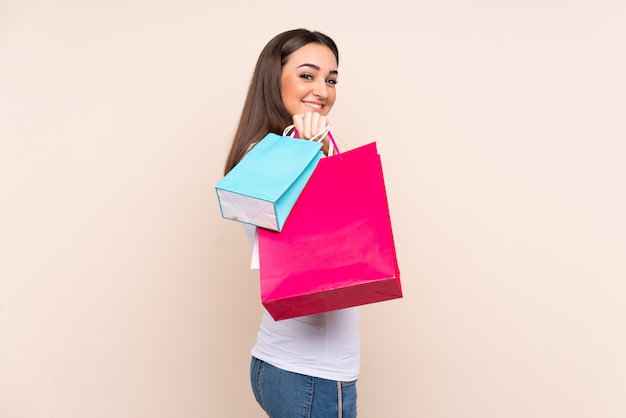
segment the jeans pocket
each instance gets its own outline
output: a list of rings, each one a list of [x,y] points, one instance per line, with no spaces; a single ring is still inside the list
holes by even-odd
[[[354,381],[342,382],[341,383],[342,388],[351,388],[356,386],[357,381],[355,379]]]

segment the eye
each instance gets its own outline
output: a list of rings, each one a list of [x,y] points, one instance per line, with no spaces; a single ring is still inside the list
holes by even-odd
[[[326,82],[331,85],[336,85],[338,82],[338,80],[336,79],[327,79]]]
[[[300,78],[302,78],[306,80],[312,80],[313,78],[313,76],[309,73],[304,73],[300,75]]]

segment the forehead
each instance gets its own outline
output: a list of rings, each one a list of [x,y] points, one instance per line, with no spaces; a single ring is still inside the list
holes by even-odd
[[[310,43],[303,46],[292,53],[285,64],[285,67],[292,67],[294,68],[306,63],[310,64],[314,64],[327,71],[336,70],[337,68],[337,62],[334,54],[330,48],[325,45],[314,43]]]

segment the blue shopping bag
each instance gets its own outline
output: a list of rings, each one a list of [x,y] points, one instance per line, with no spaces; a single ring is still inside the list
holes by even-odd
[[[269,133],[254,146],[244,157],[215,187],[222,215],[224,218],[255,225],[262,228],[277,231],[281,230],[288,216],[323,154],[320,142],[300,139],[288,136]]]

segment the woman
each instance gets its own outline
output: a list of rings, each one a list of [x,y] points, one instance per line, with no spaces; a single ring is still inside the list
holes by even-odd
[[[359,323],[357,308],[349,308],[315,315],[276,321],[265,311],[256,343],[252,349],[251,382],[256,400],[271,418],[326,418],[333,417],[356,418],[356,381],[358,376],[360,358]],[[338,50],[334,41],[324,34],[303,29],[295,29],[276,35],[265,47],[258,58],[240,120],[225,166],[225,175],[240,161],[248,150],[269,132],[281,134],[287,126],[293,124],[300,138],[311,139],[328,125],[327,116],[335,102],[338,73]],[[329,137],[324,137],[322,149],[327,155],[329,147]],[[249,236],[254,237],[254,227],[246,225]]]

